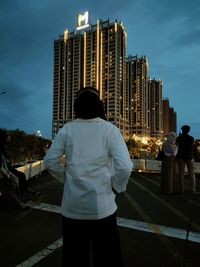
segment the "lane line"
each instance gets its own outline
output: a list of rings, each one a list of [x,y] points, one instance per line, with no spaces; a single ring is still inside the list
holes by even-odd
[[[141,189],[145,191],[150,195],[157,201],[163,205],[167,208],[172,212],[179,216],[180,217],[181,217],[187,224],[189,220],[190,219],[178,210],[156,195],[150,191],[145,187],[140,184],[134,180],[132,179],[130,179],[131,182],[135,184]],[[200,225],[193,221],[191,224],[194,229],[199,232],[200,232]]]
[[[155,226],[154,224],[136,220],[129,219],[118,217],[117,219],[117,223],[119,226],[131,229],[147,232],[152,233],[154,233]],[[172,227],[160,225],[156,225],[159,229],[158,233],[160,234],[174,238],[185,240],[186,238],[187,232],[186,230]],[[196,232],[190,232],[189,235],[188,240],[193,241],[191,242],[199,243],[200,245],[200,233]]]
[[[164,240],[164,236],[167,236],[184,240],[186,237],[186,230],[159,225],[156,225],[152,223],[145,222],[117,217],[117,223],[119,226],[141,231],[145,232],[156,233],[159,237],[163,236],[162,240],[168,248],[173,255],[178,260],[183,260],[181,256],[176,252],[174,254],[174,247],[172,250],[171,244],[168,239]],[[15,267],[31,267],[33,266],[46,257],[62,246],[62,237],[56,241],[20,264]],[[32,208],[55,213],[60,214],[60,206],[48,204],[49,203],[39,203],[35,204],[33,203],[29,203]],[[200,233],[190,232],[188,239],[193,242],[200,243]],[[134,203],[134,208],[136,207],[137,209],[143,216],[147,221],[152,221],[148,216],[147,217],[135,201],[129,196],[132,204]]]
[[[182,198],[191,204],[196,205],[194,206],[200,207],[200,204],[196,202],[195,202],[192,200],[188,198],[183,195],[180,195],[181,199]],[[149,182],[159,187],[160,187],[160,184],[158,182],[154,181],[153,181],[149,178],[142,175],[140,175],[140,176]]]
[[[118,225],[124,227],[141,231],[144,231],[153,233],[152,228],[152,223],[150,228],[148,225],[150,225],[146,222],[135,220],[118,217],[117,219]],[[163,235],[164,235],[180,239],[186,239],[187,230],[177,228],[160,225],[157,225],[158,229],[159,228]],[[31,206],[32,208],[50,212],[52,212],[60,214],[60,206],[48,204],[46,203],[41,203],[34,205],[33,203]],[[190,232],[189,237],[188,239],[193,242],[195,242],[200,243],[200,233],[196,232]],[[150,218],[145,218],[148,219]]]
[[[153,223],[152,219],[147,215],[141,207],[134,199],[131,195],[126,192],[124,194],[130,203],[134,208],[147,224],[148,226],[151,230],[161,242],[167,250],[169,254],[172,257],[178,262],[176,263],[180,263],[184,264],[186,261],[182,255],[179,252],[168,238],[167,238],[159,227]],[[188,265],[186,266],[190,266],[190,264],[191,263],[187,262]]]
[[[32,208],[40,210],[52,212],[61,214],[60,213],[60,206],[56,205],[52,205],[47,203],[39,203],[33,204],[35,203],[31,203],[28,205]]]
[[[15,267],[29,267],[33,266],[46,257],[62,246],[62,238],[59,239],[50,245],[48,246],[44,249],[40,251],[25,261]]]

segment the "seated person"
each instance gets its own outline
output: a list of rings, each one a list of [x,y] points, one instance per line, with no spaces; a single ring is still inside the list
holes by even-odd
[[[14,164],[10,162],[7,162],[8,170],[12,173],[18,178],[19,182],[19,187],[20,193],[22,197],[23,200],[27,200],[26,199],[25,195],[31,195],[33,196],[38,195],[41,193],[33,189],[28,185],[28,180],[27,182],[26,177],[24,173],[20,171],[15,168]]]

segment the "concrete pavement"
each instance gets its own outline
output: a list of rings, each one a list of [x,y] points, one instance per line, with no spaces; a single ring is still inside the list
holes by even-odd
[[[200,266],[200,195],[193,195],[188,191],[183,195],[161,195],[159,187],[160,179],[159,174],[147,173],[139,173],[133,172],[127,188],[127,193],[117,195],[118,213],[118,223],[120,231],[123,255],[125,267],[140,266],[154,267],[167,266]],[[5,267],[19,266],[20,267],[24,266],[28,267],[33,266],[41,267],[52,266],[61,267],[61,251],[62,247],[61,228],[61,217],[59,213],[59,208],[62,192],[62,186],[52,177],[45,172],[36,179],[34,177],[30,182],[32,186],[41,192],[40,196],[32,200],[30,210],[22,212],[3,205],[0,206],[0,251],[1,255],[0,260],[0,266]],[[186,177],[186,187],[189,188],[189,182]],[[199,181],[198,179],[198,189],[200,192]]]

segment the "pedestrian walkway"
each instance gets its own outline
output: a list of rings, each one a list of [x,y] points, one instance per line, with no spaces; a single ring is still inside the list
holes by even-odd
[[[200,195],[193,195],[188,191],[183,195],[162,195],[159,188],[160,180],[159,174],[147,173],[139,173],[133,172],[128,185],[127,192],[117,196],[118,210],[118,223],[120,231],[124,263],[125,267],[140,266],[154,267],[167,266],[199,266],[200,236]],[[55,266],[61,266],[61,260],[62,240],[61,235],[60,204],[62,192],[62,186],[53,178],[45,172],[36,179],[31,180],[31,185],[41,192],[41,195],[30,202],[31,209],[23,212],[3,207],[0,208],[1,219],[0,222],[0,233],[2,242],[0,242],[1,262],[0,266],[4,267],[23,266],[27,267],[34,266],[38,267]],[[189,188],[189,182],[186,178],[186,188]],[[200,192],[200,184],[198,179],[198,189]]]

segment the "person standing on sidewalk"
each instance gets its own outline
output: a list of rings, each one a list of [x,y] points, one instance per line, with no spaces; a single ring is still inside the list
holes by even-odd
[[[116,214],[117,206],[115,201],[116,193],[120,193],[125,191],[133,166],[126,144],[118,128],[114,125],[104,119],[104,115],[103,102],[100,100],[99,93],[95,88],[89,87],[85,87],[78,92],[74,105],[76,119],[66,123],[56,136],[44,159],[44,163],[48,171],[59,180],[64,186],[61,208],[63,223],[63,266],[78,266],[89,267],[92,258],[95,267],[109,266],[122,267],[123,265],[121,251],[120,238],[116,218]],[[65,153],[67,163],[65,168],[61,163],[60,160]]]
[[[184,124],[181,128],[182,132],[177,138],[176,143],[178,146],[178,152],[176,157],[178,164],[178,172],[179,184],[180,192],[184,194],[184,174],[185,166],[187,166],[189,176],[191,183],[192,188],[192,192],[195,193],[196,191],[196,180],[194,170],[194,157],[193,153],[194,139],[193,137],[189,135],[190,130],[190,126]]]

